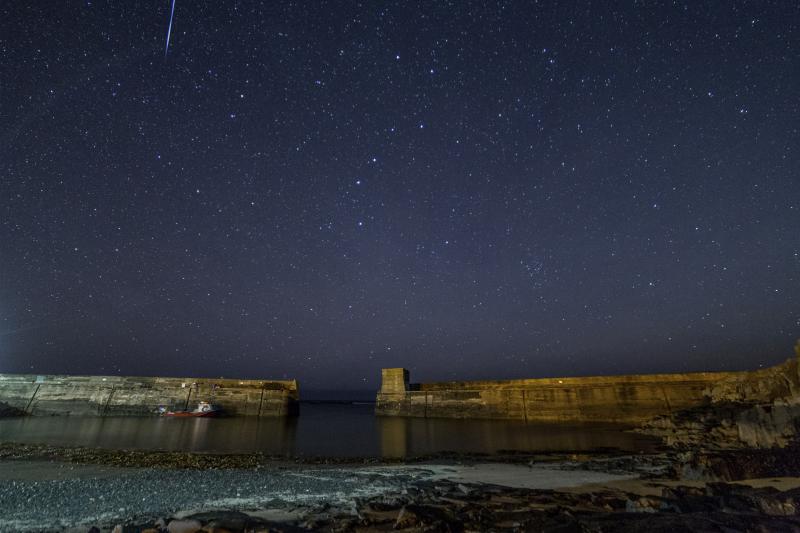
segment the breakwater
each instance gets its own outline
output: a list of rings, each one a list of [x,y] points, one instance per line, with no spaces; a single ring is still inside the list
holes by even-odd
[[[410,383],[408,370],[401,368],[382,369],[382,385],[376,397],[376,415],[391,416],[517,419],[538,422],[592,422],[639,423],[660,415],[669,415],[675,412],[715,402],[765,403],[800,393],[800,377],[797,357],[774,367],[752,371],[549,378],[488,381]]]
[[[160,405],[169,410],[193,409],[200,401],[210,401],[222,407],[227,414],[235,416],[252,416],[269,417],[298,415],[299,395],[297,381],[251,380],[196,378],[97,376],[41,375],[0,374],[0,411],[9,414],[103,416],[141,416],[154,414]]]

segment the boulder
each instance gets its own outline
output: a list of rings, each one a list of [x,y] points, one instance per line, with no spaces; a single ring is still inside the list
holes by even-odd
[[[167,529],[168,533],[195,533],[201,531],[203,526],[199,520],[195,519],[177,519],[169,522]]]

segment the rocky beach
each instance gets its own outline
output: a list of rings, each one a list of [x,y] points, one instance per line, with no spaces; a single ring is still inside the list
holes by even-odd
[[[707,390],[705,403],[617,431],[660,442],[635,451],[609,448],[528,451],[492,449],[484,453],[446,451],[390,456],[355,456],[196,452],[152,449],[128,449],[8,442],[0,445],[0,532],[155,533],[305,531],[713,531],[800,531],[800,400],[796,359],[781,366],[759,374],[759,379],[718,385]]]
[[[371,458],[355,461],[351,458],[286,459],[255,454],[229,455],[105,450],[5,444],[0,450],[0,531],[134,532],[357,531],[637,531],[649,530],[736,531],[800,531],[800,462],[797,448],[688,451],[669,448],[657,454],[495,454],[490,456],[445,454],[391,462]]]

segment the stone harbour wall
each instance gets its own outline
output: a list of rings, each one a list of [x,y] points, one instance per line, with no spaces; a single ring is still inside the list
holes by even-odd
[[[248,380],[197,378],[94,376],[41,375],[0,374],[0,414],[104,416],[142,416],[154,414],[160,405],[170,410],[193,409],[199,401],[210,401],[222,407],[227,415],[272,417],[297,415],[299,398],[297,381]]]
[[[382,369],[382,386],[376,397],[376,414],[386,416],[466,418],[496,418],[543,422],[603,422],[633,424],[705,404],[728,401],[762,403],[797,394],[800,389],[800,377],[797,359],[791,359],[772,368],[753,371],[551,378],[490,381],[443,382],[411,384],[407,370],[400,368]]]

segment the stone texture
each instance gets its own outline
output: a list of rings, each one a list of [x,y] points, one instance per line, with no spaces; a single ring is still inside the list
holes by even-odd
[[[409,389],[409,374],[408,370],[401,368],[386,368],[382,370],[382,379],[381,392],[386,393],[403,393]]]
[[[193,519],[185,519],[181,520],[173,520],[168,524],[167,529],[168,533],[194,533],[200,531],[203,526],[199,520]]]
[[[451,483],[439,482],[434,485],[422,485],[412,492],[387,494],[353,502],[352,508],[326,506],[307,509],[300,523],[270,523],[258,518],[243,515],[243,519],[223,530],[239,533],[262,531],[294,533],[301,531],[344,532],[406,531],[410,532],[515,531],[570,532],[640,532],[644,533],[690,531],[706,532],[743,531],[800,531],[800,489],[781,491],[771,488],[755,488],[745,485],[722,483],[708,483],[701,486],[681,486],[663,487],[660,494],[644,496],[613,489],[581,493],[507,488],[487,485],[475,487],[466,495]],[[214,526],[228,511],[213,511],[190,517],[194,524],[204,523],[203,531],[222,531]]]
[[[694,374],[667,374],[644,376],[623,376],[495,381],[431,383],[411,384],[409,391],[398,391],[392,386],[381,389],[376,398],[376,413],[380,415],[401,416],[468,418],[499,418],[549,422],[582,422],[587,421],[633,423],[642,422],[658,415],[707,402],[706,389],[713,383],[731,376],[731,373],[698,373]]]
[[[409,384],[407,370],[395,368],[382,370],[383,384],[376,398],[376,415],[391,416],[516,419],[541,422],[604,422],[639,424],[660,416],[671,417],[688,409],[732,402],[753,406],[759,404],[771,405],[765,413],[749,412],[731,424],[743,439],[755,443],[771,439],[771,435],[761,435],[758,424],[748,424],[748,417],[758,420],[774,417],[776,427],[784,428],[786,420],[793,418],[796,404],[786,399],[786,405],[771,404],[777,399],[800,397],[800,375],[796,358],[774,367],[754,371],[610,376],[429,383]]]
[[[227,414],[237,416],[290,416],[298,414],[299,391],[296,381],[245,380],[227,379],[147,377],[35,375],[0,374],[0,414],[18,412],[31,415],[128,416],[141,416],[153,414],[159,405],[171,410],[193,408],[199,400],[211,401],[223,407]]]
[[[643,424],[640,432],[662,438],[668,445],[680,448],[736,449],[741,448],[767,449],[772,448],[785,448],[797,442],[800,437],[800,374],[798,370],[798,359],[794,359],[777,366],[752,372],[741,373],[733,378],[714,383],[707,391],[708,402],[691,408],[657,417]]]
[[[800,433],[800,397],[782,398],[767,404],[727,403],[716,403],[686,410],[669,416],[661,416],[645,423],[639,431],[642,433],[662,438],[667,445],[682,448],[698,447],[720,449],[753,448],[783,448],[798,440]]]

